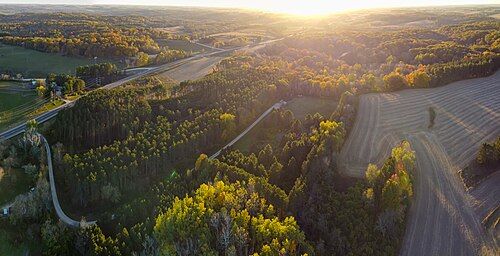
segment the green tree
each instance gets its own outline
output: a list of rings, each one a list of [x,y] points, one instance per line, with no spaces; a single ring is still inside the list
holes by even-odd
[[[118,256],[122,255],[117,244],[117,240],[103,234],[101,228],[97,225],[93,225],[86,228],[79,230],[77,235],[75,248],[83,255],[98,256],[106,256],[111,255]]]
[[[80,79],[75,79],[73,87],[73,92],[79,93],[83,91],[85,88],[85,84],[84,80]]]
[[[54,223],[48,218],[44,223],[41,228],[41,234],[43,246],[42,249],[43,255],[71,255],[72,249],[73,233],[64,223],[60,222]]]
[[[156,219],[155,236],[159,243],[162,254],[170,255],[174,254],[181,255],[251,255],[255,253],[265,253],[268,247],[273,251],[278,251],[288,255],[299,255],[307,246],[304,235],[295,221],[293,217],[288,217],[283,220],[278,219],[274,211],[274,207],[256,193],[251,191],[248,186],[238,182],[230,184],[219,181],[212,184],[202,184],[196,191],[193,196],[188,196],[183,199],[176,198],[173,204],[164,214],[160,214]]]
[[[272,146],[269,144],[268,144],[259,152],[258,157],[259,163],[261,163],[268,171],[273,161],[273,156],[274,158]]]
[[[483,144],[480,149],[476,158],[476,162],[480,165],[486,166],[493,165],[499,162],[500,160],[500,137],[498,137],[495,143],[483,143]]]
[[[136,57],[136,66],[141,67],[149,64],[149,58],[148,54],[147,54],[143,52],[139,52]]]
[[[386,89],[390,91],[393,91],[402,89],[406,87],[407,86],[407,82],[405,78],[405,77],[398,73],[394,72],[393,72],[389,74],[388,74],[383,77],[384,84]]]
[[[424,70],[416,70],[408,75],[407,78],[409,85],[413,87],[420,88],[428,88],[430,85],[431,78],[430,77]]]
[[[226,140],[230,139],[233,135],[236,129],[236,124],[235,120],[236,116],[232,114],[228,113],[223,113],[225,114],[220,115],[221,125],[223,127],[221,127],[223,131],[222,136],[223,139]]]
[[[101,192],[103,199],[113,203],[117,203],[120,200],[121,194],[118,188],[110,184],[106,185],[101,188]]]

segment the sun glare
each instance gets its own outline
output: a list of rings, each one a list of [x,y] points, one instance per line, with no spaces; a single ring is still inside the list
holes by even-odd
[[[333,0],[254,0],[250,1],[244,0],[225,0],[213,1],[187,0],[181,3],[186,6],[228,7],[233,8],[247,8],[270,12],[281,13],[304,16],[311,16],[324,15],[344,11],[364,8],[383,7],[401,5],[400,2],[393,0],[346,0],[341,1]],[[95,3],[102,4],[137,4],[160,5],[179,5],[177,1],[169,0],[148,0],[144,1],[136,0],[95,0]],[[421,0],[425,2],[430,0]]]
[[[363,8],[368,8],[377,6],[381,7],[387,4],[388,1],[345,1],[321,0],[314,1],[296,0],[273,0],[265,2],[258,1],[258,9],[266,11],[290,14],[304,16],[312,16],[325,15],[338,12]]]

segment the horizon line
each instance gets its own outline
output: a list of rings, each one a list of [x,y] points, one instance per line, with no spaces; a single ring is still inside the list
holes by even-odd
[[[166,5],[150,4],[139,4],[131,3],[127,4],[85,3],[71,4],[73,3],[17,3],[7,2],[2,4],[7,5],[28,6],[32,5],[45,6],[84,6],[88,7],[91,6],[128,7],[126,6],[135,7],[152,7],[175,8],[204,8],[226,10],[241,10],[259,12],[270,14],[279,14],[293,16],[302,16],[302,15],[270,10],[249,7],[227,6],[191,5],[180,5],[170,4]],[[396,9],[419,8],[460,7],[496,6],[500,7],[500,3],[481,3],[475,4],[470,3],[466,4],[447,4],[425,5],[416,5],[394,6],[367,7],[365,8],[357,8],[335,11],[318,16],[325,16],[365,10],[385,10]]]

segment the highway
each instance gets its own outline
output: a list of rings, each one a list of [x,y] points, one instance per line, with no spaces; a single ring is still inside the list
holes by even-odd
[[[285,38],[280,38],[267,41],[243,47],[237,47],[229,49],[221,50],[215,52],[198,54],[190,57],[172,62],[148,69],[144,71],[119,80],[109,84],[103,86],[96,89],[96,90],[103,89],[112,89],[142,77],[158,73],[162,73],[179,67],[189,62],[199,60],[199,59],[227,52],[230,52],[250,47],[254,47],[259,46],[278,41]],[[58,112],[68,107],[72,107],[76,101],[68,102],[56,108],[41,114],[34,119],[40,124],[45,122],[56,116]],[[24,131],[26,127],[26,123],[24,123],[0,133],[0,142],[7,140],[18,135]]]

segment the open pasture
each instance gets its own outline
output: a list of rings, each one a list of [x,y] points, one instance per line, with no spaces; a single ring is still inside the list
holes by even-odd
[[[0,82],[0,128],[2,129],[12,124],[23,120],[31,113],[36,109],[44,104],[47,100],[42,99],[32,90],[28,90],[22,87],[19,83],[11,82]]]
[[[62,56],[57,54],[41,52],[17,46],[6,45],[0,43],[0,73],[7,72],[19,73],[28,78],[42,78],[51,73],[56,73],[74,74],[76,67],[95,63],[96,61],[91,59]],[[99,62],[106,60],[96,60]]]
[[[335,100],[324,98],[311,97],[307,96],[302,96],[304,97],[295,98],[291,100],[286,104],[285,108],[291,110],[295,118],[303,120],[308,114],[314,115],[315,113],[319,113],[323,116],[329,118],[332,113],[336,110],[337,104]]]

